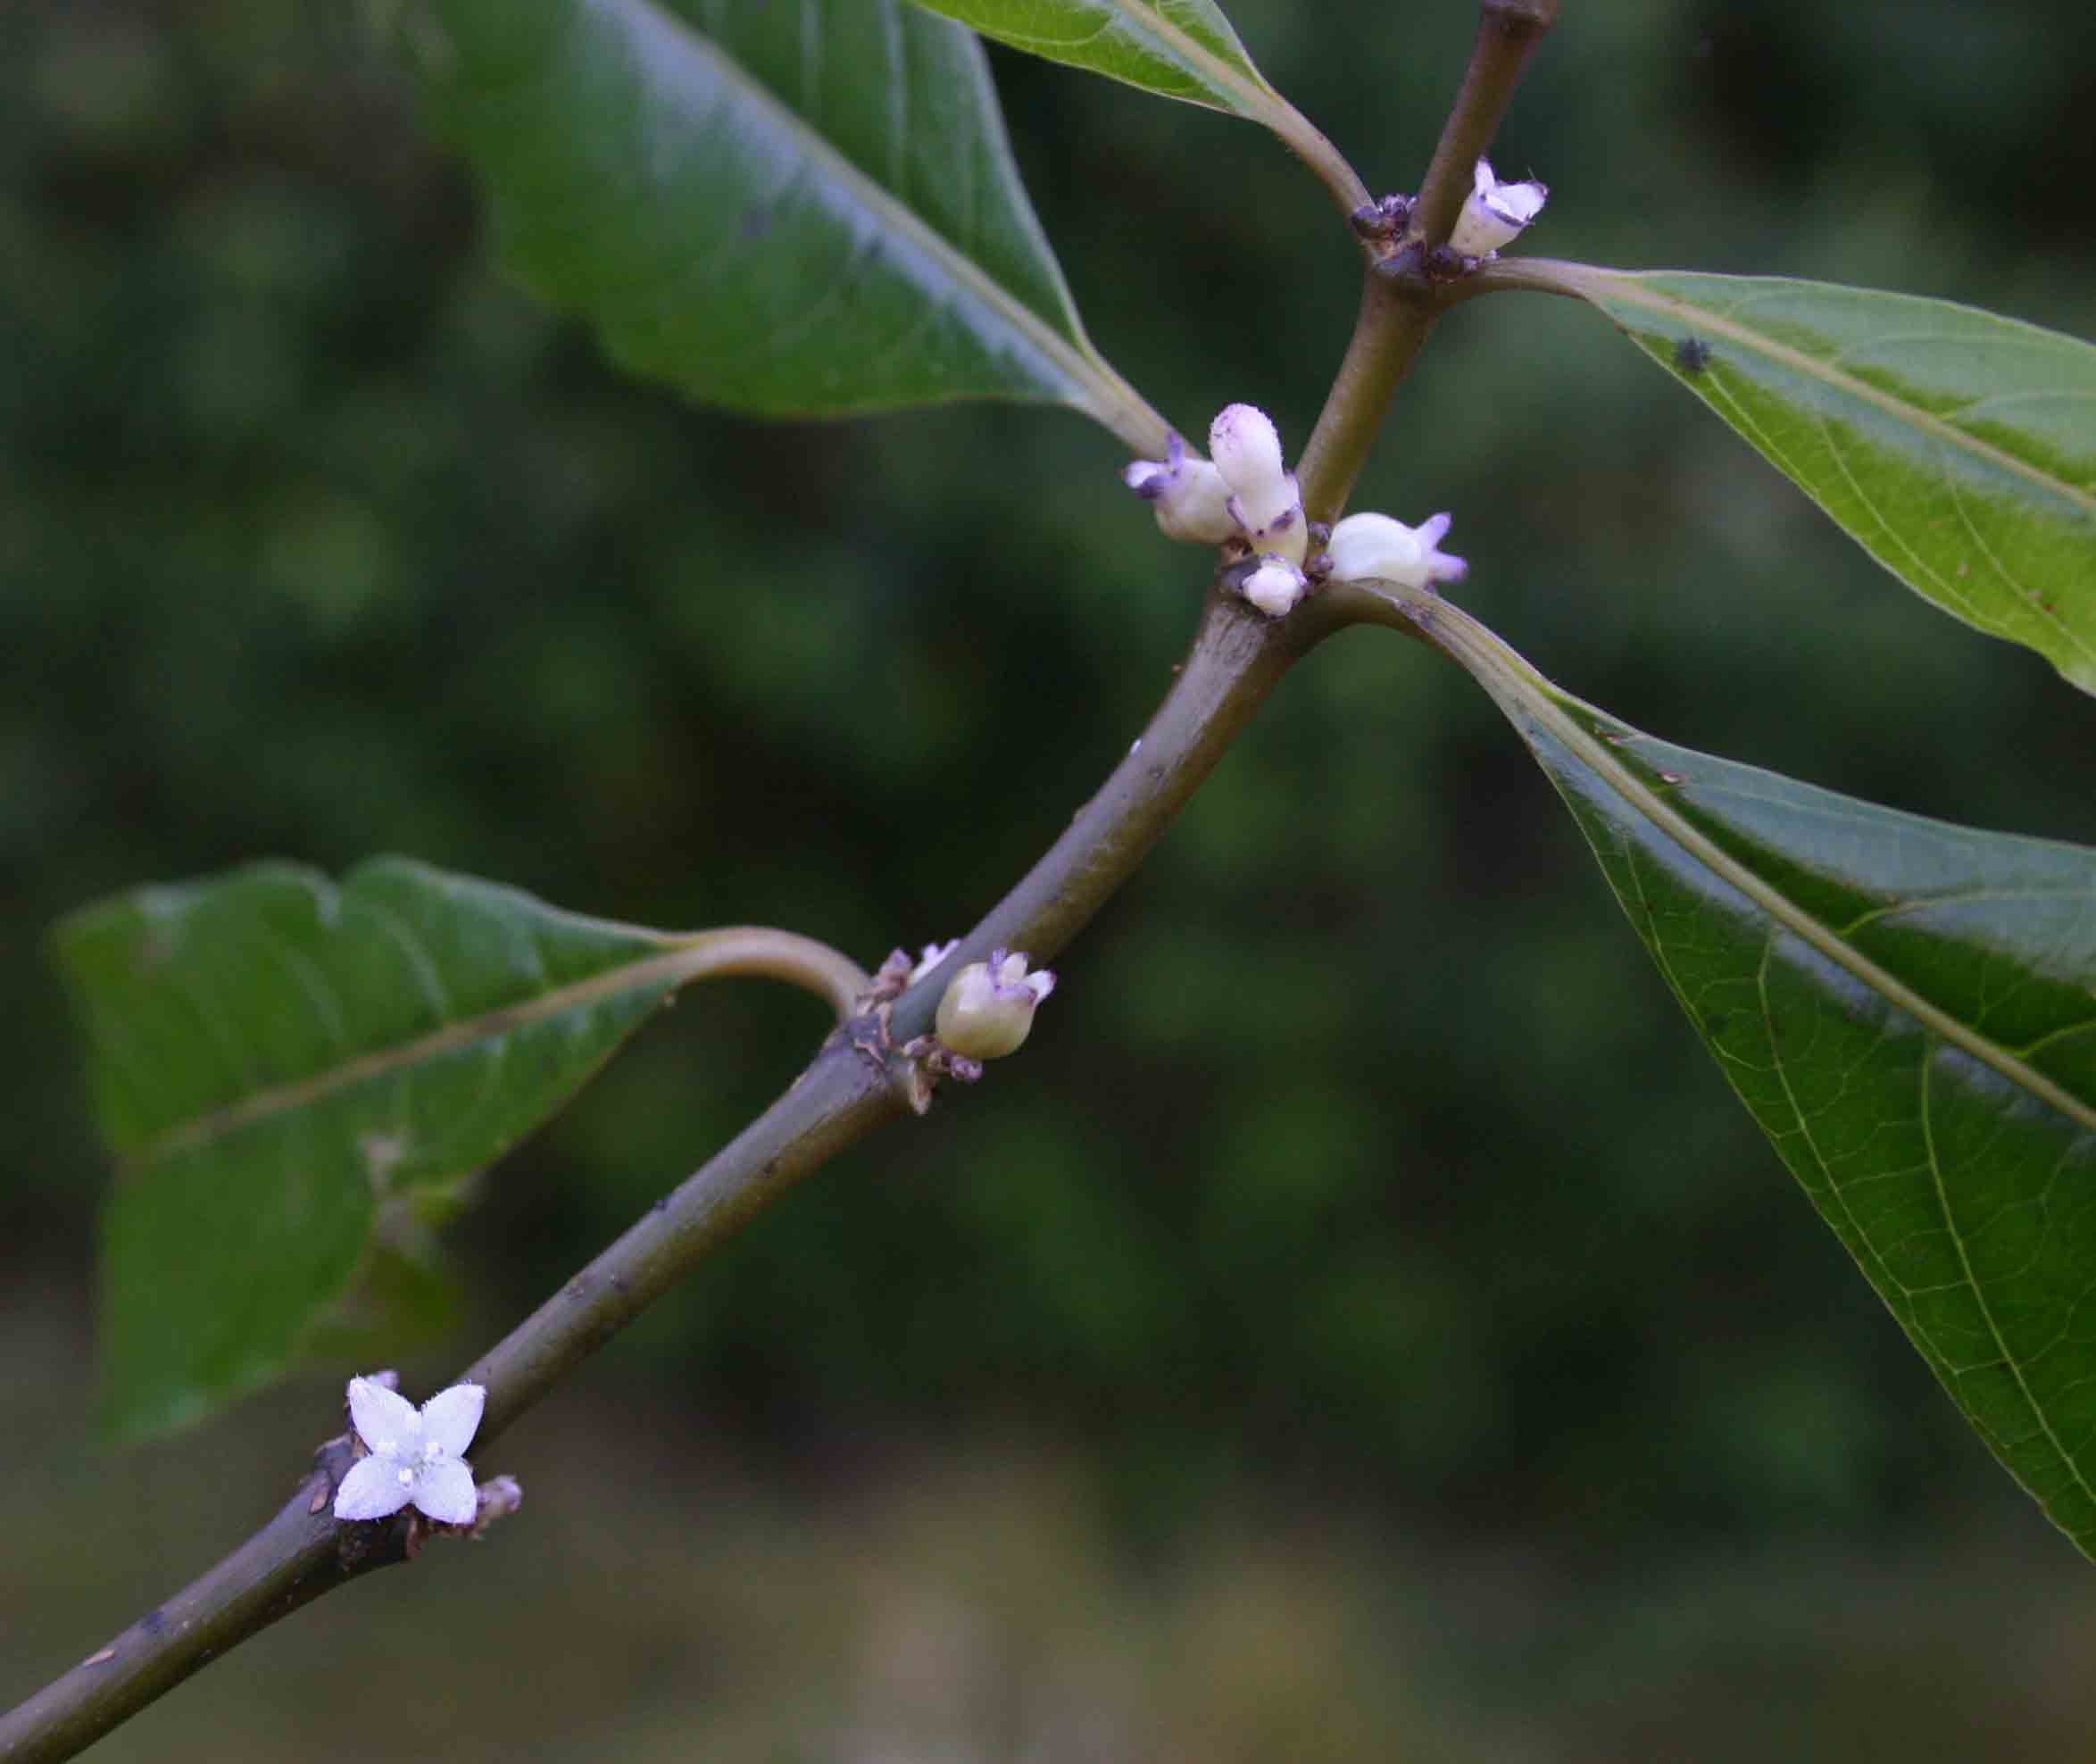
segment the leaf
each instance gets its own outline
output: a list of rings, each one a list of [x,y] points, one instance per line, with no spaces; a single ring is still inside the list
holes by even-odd
[[[1526,740],[1575,815],[1626,914],[1726,1078],[1982,1437],[2085,1554],[2096,1552],[2096,852],[2042,840],[1970,830],[1883,808],[1659,741],[1560,691],[1493,635],[1451,606],[1406,595],[1420,629],[1472,671]]]
[[[304,868],[263,863],[197,883],[140,888],[81,910],[57,926],[51,943],[88,1040],[88,1075],[96,1119],[120,1168],[103,1217],[102,1304],[107,1427],[124,1438],[171,1430],[276,1376],[363,1269],[380,1210],[439,1199],[444,1187],[486,1166],[560,1107],[674,990],[712,963],[714,936],[673,936],[563,912],[517,891],[395,858],[361,864],[338,887]]]
[[[1954,303],[1803,281],[1657,271],[1632,274],[1573,265],[1528,263],[1523,274],[1584,296],[1714,410],[1909,587],[1974,628],[2038,650],[2075,686],[2096,693],[2096,345]]]
[[[1014,48],[1102,75],[1156,94],[1260,120],[1278,97],[1249,57],[1227,17],[1210,0],[919,0],[919,4]]]
[[[840,415],[975,397],[1064,404],[1091,414],[1140,453],[1161,453],[1166,425],[1098,354],[1085,335],[1057,264],[1019,179],[979,43],[965,30],[896,0],[852,0],[820,7],[689,0],[425,0],[405,29],[441,125],[487,185],[502,255],[549,304],[589,319],[614,360],[712,404],[767,416]]]
[[[918,0],[919,4],[1014,48],[1100,74],[1161,96],[1191,102],[1262,123],[1286,142],[1332,186],[1343,208],[1350,211],[1369,200],[1366,188],[1328,141],[1269,84],[1253,63],[1226,15],[1211,0]]]

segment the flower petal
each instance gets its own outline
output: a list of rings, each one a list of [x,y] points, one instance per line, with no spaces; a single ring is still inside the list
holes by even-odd
[[[382,1440],[403,1442],[419,1432],[420,1419],[416,1407],[395,1392],[360,1376],[348,1382],[347,1399],[353,1427],[366,1446],[376,1452]]]
[[[449,1524],[469,1524],[477,1517],[478,1501],[472,1473],[465,1464],[455,1460],[434,1464],[419,1477],[412,1497],[416,1507],[429,1519]]]
[[[450,1456],[462,1456],[479,1426],[485,1402],[485,1389],[478,1385],[460,1384],[439,1392],[422,1407],[420,1418],[426,1438],[440,1445]]]
[[[382,1518],[398,1510],[409,1499],[410,1491],[399,1483],[395,1468],[388,1460],[374,1456],[358,1460],[345,1475],[337,1492],[333,1509],[336,1519],[348,1520],[368,1520]]]

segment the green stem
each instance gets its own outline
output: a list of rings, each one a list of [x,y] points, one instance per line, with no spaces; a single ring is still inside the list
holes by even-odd
[[[871,980],[865,971],[843,953],[808,936],[769,927],[728,927],[695,933],[678,940],[683,961],[678,968],[678,984],[704,978],[745,977],[771,978],[794,985],[827,1000],[841,1021],[849,1018]]]
[[[1372,199],[1363,180],[1336,146],[1293,105],[1276,97],[1277,107],[1265,117],[1270,129],[1323,183],[1343,215],[1348,217]]]

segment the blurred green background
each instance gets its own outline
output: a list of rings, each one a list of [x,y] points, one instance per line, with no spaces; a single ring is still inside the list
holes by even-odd
[[[245,1648],[104,1744],[118,1758],[1510,1758],[2096,1755],[2096,1580],[1969,1435],[1682,1026],[1546,785],[1481,695],[1419,647],[1357,631],[1294,675],[1135,883],[1075,949],[1024,1061],[823,1171],[501,1442],[529,1503],[488,1545],[362,1585]],[[1114,445],[1062,412],[984,408],[777,429],[695,411],[615,373],[489,264],[474,203],[355,6],[32,0],[0,13],[0,1369],[14,1446],[0,1461],[0,1702],[32,1689],[245,1535],[334,1424],[337,1366],[176,1442],[108,1460],[87,1440],[96,1156],[38,934],[72,903],[273,853],[337,869],[383,849],[521,884],[565,906],[670,927],[767,919],[877,956],[961,929],[1020,872],[1138,732],[1189,632],[1203,568],[1118,488]],[[1442,327],[1360,487],[1360,506],[1455,513],[1466,601],[1568,687],[1667,737],[1948,819],[2096,843],[2096,708],[2025,653],[1972,636],[1901,589],[1594,316],[1568,301],[1480,301]],[[1609,263],[1797,273],[1972,301],[2084,336],[2096,332],[2096,27],[2078,6],[1571,0],[1494,156],[1553,187],[1536,249]],[[1353,250],[1313,182],[1252,127],[996,52],[1017,152],[1098,344],[1183,429],[1250,397],[1300,446],[1352,322]],[[786,1083],[824,1025],[806,1001],[736,984],[692,994],[542,1136],[495,1170],[446,1249],[469,1296],[459,1328],[405,1367],[411,1389],[441,1382]],[[1245,0],[1232,10],[1255,56],[1381,189],[1417,179],[1468,46],[1470,7]]]

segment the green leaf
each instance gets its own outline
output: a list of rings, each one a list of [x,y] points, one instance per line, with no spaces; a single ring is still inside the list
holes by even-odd
[[[1209,0],[919,0],[920,4],[997,41],[1039,56],[1106,76],[1160,95],[1259,120],[1278,97],[1252,61],[1226,15]]]
[[[1626,912],[1724,1074],[1981,1436],[2084,1552],[2096,1556],[2096,1323],[2085,1301],[2096,1284],[2096,852],[2042,840],[1980,832],[1891,811],[1657,740],[1560,691],[1494,637],[1452,606],[1407,595],[1419,628],[1472,671],[1522,734],[1570,807]]]
[[[404,29],[442,126],[486,182],[504,260],[545,301],[590,320],[614,360],[710,404],[768,416],[838,415],[975,397],[1060,403],[1089,413],[1141,453],[1162,453],[1165,424],[1090,345],[1019,178],[977,40],[899,0],[848,0],[820,7],[694,0],[424,0]]]
[[[1633,274],[1538,262],[1520,273],[1584,296],[1795,482],[1884,566],[1925,598],[1976,628],[2034,648],[2083,690],[2096,692],[2096,345],[1953,303],[1802,281],[1656,271]]]
[[[171,1430],[274,1377],[359,1279],[381,1211],[432,1204],[448,1186],[486,1166],[561,1106],[678,986],[710,966],[715,934],[678,937],[563,912],[516,891],[395,858],[358,866],[338,887],[304,868],[264,863],[193,884],[140,888],[79,911],[54,930],[52,947],[87,1036],[94,1112],[119,1167],[103,1219],[102,1308],[107,1427],[123,1438]]]
[[[1347,210],[1368,201],[1368,192],[1329,142],[1268,82],[1249,56],[1227,18],[1211,0],[918,0],[919,4],[1014,48],[1100,74],[1161,96],[1194,103],[1262,123],[1318,170]]]

